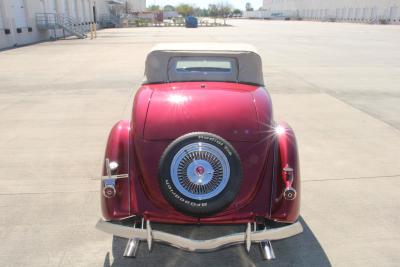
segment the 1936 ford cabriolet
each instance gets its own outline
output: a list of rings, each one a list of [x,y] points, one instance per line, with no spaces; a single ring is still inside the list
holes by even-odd
[[[265,259],[275,258],[270,241],[286,238],[301,233],[303,229],[298,221],[300,201],[300,177],[297,147],[294,133],[288,124],[274,122],[271,99],[264,85],[261,59],[252,46],[229,44],[162,44],[155,47],[147,56],[145,70],[145,80],[135,96],[131,120],[120,121],[112,128],[106,148],[101,185],[101,205],[103,217],[97,224],[97,228],[113,235],[129,239],[123,255],[134,256],[140,241],[146,241],[150,250],[153,242],[162,242],[189,251],[204,252],[239,243],[244,243],[248,252],[252,243],[260,243]],[[157,230],[153,223],[176,224],[218,225],[225,224],[241,224],[245,225],[242,232],[206,240],[195,240]]]

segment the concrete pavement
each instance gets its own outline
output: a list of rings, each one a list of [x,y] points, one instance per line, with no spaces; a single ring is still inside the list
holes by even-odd
[[[231,22],[235,27],[190,29],[180,28],[150,28],[101,30],[97,40],[68,40],[46,43],[0,52],[0,179],[2,186],[0,198],[0,260],[2,266],[220,266],[298,265],[303,266],[398,266],[400,262],[399,249],[400,202],[397,193],[400,188],[400,53],[398,47],[400,36],[400,26],[306,22],[238,20]],[[276,119],[287,121],[293,126],[298,138],[303,182],[302,187],[302,221],[306,231],[300,236],[274,243],[277,260],[270,263],[262,262],[258,248],[254,245],[249,256],[242,247],[234,247],[214,253],[192,254],[156,244],[151,254],[141,245],[137,260],[122,259],[124,240],[113,238],[94,229],[99,214],[99,176],[106,139],[111,126],[119,119],[129,117],[133,95],[142,78],[146,51],[158,42],[180,42],[184,41],[245,42],[254,44],[262,54],[265,79],[272,96]],[[182,228],[172,229],[193,237],[216,234],[202,229]]]

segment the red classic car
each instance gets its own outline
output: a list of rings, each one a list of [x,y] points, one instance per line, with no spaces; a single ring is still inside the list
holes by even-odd
[[[294,133],[288,124],[274,122],[270,95],[264,86],[261,58],[252,46],[233,44],[162,44],[155,47],[147,56],[145,70],[145,80],[135,96],[131,120],[120,121],[112,128],[106,148],[101,185],[101,205],[103,217],[97,224],[98,229],[114,235],[129,239],[123,256],[134,257],[140,241],[146,241],[150,250],[153,242],[162,242],[185,250],[199,252],[210,251],[233,244],[244,243],[248,252],[252,243],[260,243],[265,259],[275,258],[270,241],[291,237],[300,233],[304,230],[298,221],[300,201],[300,174],[297,147]],[[244,224],[246,231],[206,240],[194,240],[158,230],[154,227],[155,223],[170,224],[192,224],[201,225]]]

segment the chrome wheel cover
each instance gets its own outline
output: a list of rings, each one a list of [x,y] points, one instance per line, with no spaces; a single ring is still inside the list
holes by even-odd
[[[222,151],[212,144],[201,142],[195,142],[197,143],[192,143],[180,149],[174,157],[170,167],[170,172],[172,181],[177,190],[186,197],[197,200],[207,200],[221,193],[228,183],[230,174],[230,168],[228,160]]]

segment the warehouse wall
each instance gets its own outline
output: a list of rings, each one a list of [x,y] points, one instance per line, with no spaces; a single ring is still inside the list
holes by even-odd
[[[400,19],[400,0],[264,0],[263,8],[271,12],[272,17],[273,16],[296,17],[313,20],[332,20],[354,22],[374,22],[385,21],[394,24],[398,24]]]
[[[138,11],[145,11],[146,9],[146,0],[127,0],[133,10]]]
[[[95,5],[97,17],[101,14],[107,13],[108,9],[105,0],[0,0],[0,49],[48,40],[53,36],[53,31],[45,30],[39,30],[36,26],[36,13],[62,13],[75,18],[82,22],[89,22],[93,21],[93,5]],[[61,36],[62,32],[59,30],[56,36]]]

